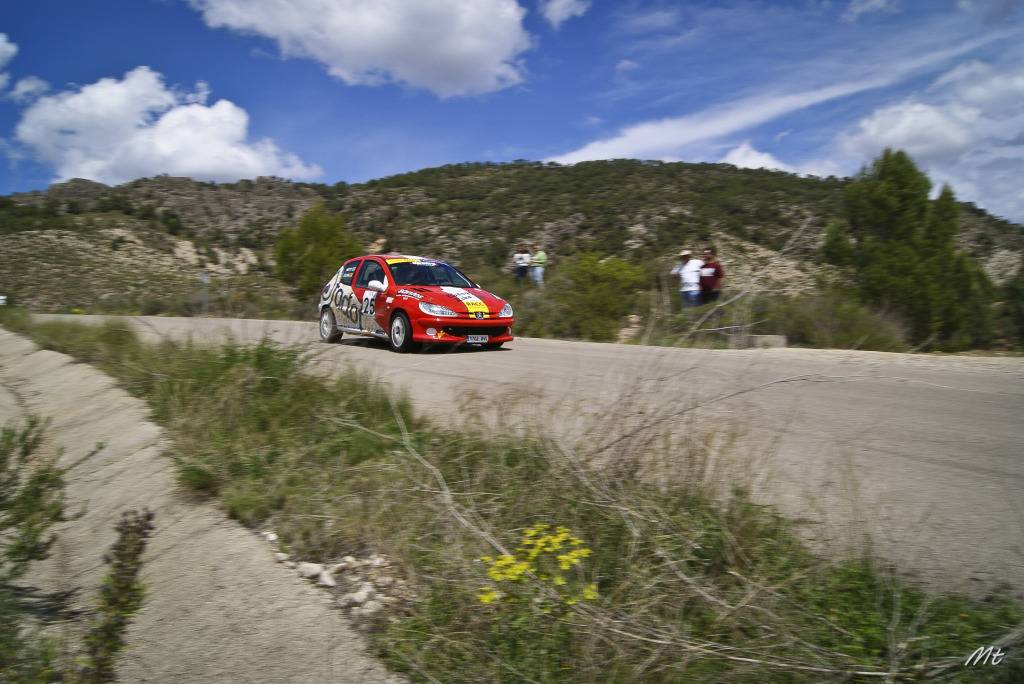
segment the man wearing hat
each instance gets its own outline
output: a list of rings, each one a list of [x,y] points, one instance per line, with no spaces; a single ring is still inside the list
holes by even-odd
[[[701,296],[700,279],[703,262],[698,259],[693,259],[691,250],[683,249],[679,255],[679,264],[672,269],[672,275],[677,275],[680,279],[680,290],[683,308],[695,307],[701,305]]]

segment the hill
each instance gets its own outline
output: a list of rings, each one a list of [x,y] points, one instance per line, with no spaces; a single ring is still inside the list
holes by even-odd
[[[517,243],[544,243],[556,270],[561,259],[586,251],[618,256],[636,264],[665,266],[680,247],[717,243],[736,287],[760,277],[758,287],[768,291],[807,292],[819,281],[842,278],[818,258],[826,224],[842,216],[845,179],[804,177],[777,171],[739,169],[729,165],[616,160],[564,166],[534,162],[460,164],[422,170],[358,184],[307,184],[266,177],[222,185],[164,176],[140,179],[115,187],[78,179],[0,200],[0,236],[6,257],[0,265],[0,290],[38,310],[134,311],[190,313],[198,309],[199,273],[205,267],[213,281],[211,311],[245,315],[302,315],[305,311],[270,274],[272,245],[280,229],[294,224],[305,210],[319,202],[347,217],[348,225],[371,251],[388,250],[428,254],[454,261],[487,282],[500,278]],[[1015,276],[1024,250],[1023,227],[992,216],[974,205],[964,204],[960,216],[959,245],[982,263],[997,285]]]

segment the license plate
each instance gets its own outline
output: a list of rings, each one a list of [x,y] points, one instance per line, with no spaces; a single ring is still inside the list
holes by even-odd
[[[489,339],[489,335],[467,335],[466,339],[467,343],[473,344],[480,343],[486,343]]]

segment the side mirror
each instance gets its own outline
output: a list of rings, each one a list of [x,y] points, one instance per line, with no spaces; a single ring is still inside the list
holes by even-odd
[[[385,284],[378,280],[371,280],[367,285],[367,289],[378,292],[385,292],[387,288]]]

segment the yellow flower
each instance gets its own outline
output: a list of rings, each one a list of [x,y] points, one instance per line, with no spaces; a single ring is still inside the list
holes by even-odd
[[[559,577],[556,577],[552,580],[554,584],[558,586],[562,586],[566,584],[566,580],[562,577],[558,576]]]
[[[479,590],[477,596],[478,600],[485,605],[493,602],[500,596],[493,588],[485,587]]]
[[[598,592],[596,583],[591,583],[584,589],[582,595],[584,599],[589,600],[594,600],[598,598]]]

